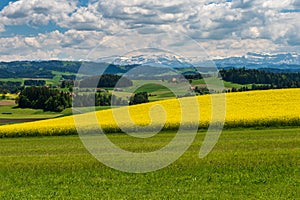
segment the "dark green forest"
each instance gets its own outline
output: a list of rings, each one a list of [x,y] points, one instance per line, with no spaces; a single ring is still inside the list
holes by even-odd
[[[133,82],[125,77],[119,76],[120,75],[107,74],[103,74],[101,77],[97,76],[89,77],[81,81],[80,82],[80,88],[101,88],[105,87],[112,88],[117,86],[118,87],[129,87],[133,85]]]
[[[147,103],[149,102],[148,97],[148,93],[146,92],[139,92],[135,94],[130,98],[130,100],[129,105],[133,105],[138,104]]]
[[[16,101],[16,102],[20,108],[25,108],[42,109],[45,111],[49,111],[60,112],[64,110],[66,108],[68,108],[72,106],[72,102],[71,100],[72,98],[70,93],[59,91],[59,90],[46,87],[26,87],[20,94]]]
[[[50,61],[24,61],[4,62],[0,62],[0,78],[43,78],[52,79],[54,76],[53,71],[64,73],[69,73],[76,74],[81,67],[83,73],[87,75],[93,75],[95,71],[103,73],[99,74],[120,74],[125,73],[129,70],[135,66],[118,66],[110,64],[104,63],[87,62],[71,61],[59,61],[54,60]],[[72,75],[64,75],[66,79],[70,79],[74,80],[76,76]]]
[[[148,97],[148,93],[144,92],[133,94],[133,98],[127,99],[121,98],[108,92],[84,93],[73,93],[60,91],[57,89],[46,87],[26,87],[20,94],[16,101],[19,108],[23,108],[42,109],[45,111],[49,111],[60,112],[67,108],[72,107],[72,102],[75,107],[105,106],[111,106],[131,105],[149,102]]]
[[[241,68],[231,68],[233,69],[221,70],[219,72],[223,80],[234,83],[243,84],[251,84],[255,85],[258,84],[262,84],[269,85],[271,89],[272,88],[299,88],[300,86],[300,73],[296,72],[297,73],[291,73],[281,72],[279,73],[269,72],[262,70],[249,69]],[[256,86],[257,87],[256,89],[260,88]]]
[[[25,80],[24,83],[25,86],[45,86],[46,85],[46,81],[44,80]]]
[[[51,79],[55,76],[54,75],[51,71],[66,72],[77,73],[77,72],[81,65],[81,62],[63,61],[16,61],[14,62],[0,62],[0,78],[46,78]]]
[[[23,90],[24,87],[22,86],[22,82],[6,81],[0,81],[0,93],[3,94],[11,93],[13,94],[17,93],[22,90]]]
[[[89,93],[79,94],[75,94],[74,101],[73,103],[74,107],[82,107],[101,106],[115,106],[128,105],[128,101],[127,99],[123,99],[112,94],[108,92],[98,92],[94,93]]]

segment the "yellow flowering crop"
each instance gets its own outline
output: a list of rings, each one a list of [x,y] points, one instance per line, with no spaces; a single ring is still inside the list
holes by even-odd
[[[13,99],[17,98],[19,96],[16,94],[12,94],[8,93],[4,95],[7,97]],[[0,94],[1,96],[4,94]]]
[[[211,121],[212,113],[212,107],[217,111],[223,109],[222,105],[215,104],[211,99],[211,95],[204,95],[206,96],[191,97],[179,99],[173,99],[121,108],[100,111],[73,116],[27,123],[11,125],[0,126],[0,137],[43,135],[61,135],[76,134],[76,128],[75,124],[88,129],[96,129],[100,126],[106,132],[118,132],[121,130],[139,131],[141,127],[160,127],[166,129],[174,129],[178,128],[180,124],[192,124],[197,123],[201,127],[207,127]],[[284,89],[280,90],[255,91],[236,93],[226,93],[226,109],[225,126],[230,127],[241,126],[239,127],[260,126],[287,125],[300,125],[300,89]],[[213,98],[220,98],[225,97],[225,94],[214,94]],[[217,121],[222,121],[222,117],[220,117]]]

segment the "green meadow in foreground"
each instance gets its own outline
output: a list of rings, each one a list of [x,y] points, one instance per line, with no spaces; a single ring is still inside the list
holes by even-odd
[[[217,144],[211,153],[203,159],[198,159],[199,151],[205,132],[200,130],[190,149],[176,162],[161,170],[144,174],[131,174],[110,169],[99,162],[89,154],[82,144],[78,136],[8,138],[0,139],[0,199],[300,199],[300,128],[288,128],[284,129],[264,129],[260,130],[248,129],[242,129],[224,130]],[[154,150],[168,143],[175,134],[171,132],[165,132],[147,140],[132,140],[128,136],[120,134],[109,135],[110,139],[122,148],[137,152]]]

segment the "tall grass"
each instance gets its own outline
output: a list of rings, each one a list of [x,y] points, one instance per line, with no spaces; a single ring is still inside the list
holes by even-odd
[[[243,129],[225,130],[211,153],[203,159],[199,159],[198,155],[205,133],[199,132],[191,146],[180,159],[164,169],[146,174],[133,174],[116,171],[107,167],[99,162],[89,154],[77,136],[14,138],[0,139],[0,199],[299,199],[300,193],[299,171],[300,151],[299,147],[300,137],[300,128],[286,129],[269,129],[259,130]],[[123,134],[110,134],[109,138],[117,145],[124,149],[134,152],[149,152],[160,148],[173,139],[174,133],[169,131],[151,138],[143,140],[134,139]]]

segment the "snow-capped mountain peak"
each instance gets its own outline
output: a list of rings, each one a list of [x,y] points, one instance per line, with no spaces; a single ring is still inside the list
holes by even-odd
[[[248,52],[245,56],[237,57],[231,57],[222,59],[218,59],[214,60],[214,61],[219,68],[232,67],[237,67],[256,68],[275,68],[282,69],[295,68],[296,66],[300,66],[300,55],[296,53],[287,53],[271,54],[249,53]]]
[[[152,66],[155,67],[164,67],[181,68],[192,67],[192,64],[191,64],[178,56],[169,54],[139,54],[141,55],[136,55],[116,56],[108,58],[105,58],[105,62],[109,60],[111,64],[123,66],[132,65]],[[100,60],[104,62],[104,59]]]
[[[134,52],[136,53],[129,54],[122,56],[113,56],[100,59],[99,61],[121,66],[136,65],[158,67],[185,68],[193,67],[206,66],[208,62],[208,60],[191,59],[179,57],[179,56],[163,52],[164,53],[148,52]],[[300,55],[296,53],[286,53],[272,54],[252,53],[250,52],[245,55],[238,57],[229,57],[227,58],[210,60],[210,62],[215,64],[218,68],[236,67],[257,68],[272,68],[285,69],[298,67],[298,65],[300,69]]]
[[[248,62],[256,64],[262,64],[266,63],[275,64],[300,64],[300,57],[298,54],[294,53],[289,53],[271,54],[265,54],[251,53],[247,53],[245,57],[248,61]]]

